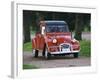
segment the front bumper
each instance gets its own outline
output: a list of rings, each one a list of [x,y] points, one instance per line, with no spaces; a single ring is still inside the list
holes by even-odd
[[[68,54],[75,53],[79,53],[79,50],[75,50],[77,51],[64,51],[52,52],[49,53],[53,54]]]
[[[66,54],[79,53],[80,51],[80,49],[78,49],[72,48],[74,47],[70,44],[66,43],[63,43],[58,46],[55,46],[49,47],[49,50],[50,54]],[[63,51],[62,49],[62,45],[68,45],[69,47],[64,49]],[[53,48],[54,50],[55,51],[50,51],[50,48]],[[68,50],[67,51],[67,49],[68,49]],[[74,49],[75,49],[75,50],[74,51]]]

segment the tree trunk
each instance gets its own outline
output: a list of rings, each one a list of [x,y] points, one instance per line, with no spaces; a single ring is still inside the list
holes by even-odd
[[[75,34],[74,38],[78,40],[82,40],[82,33],[83,21],[83,15],[81,14],[76,14],[76,18],[75,27]]]
[[[44,20],[44,16],[42,12],[36,12],[36,30],[39,31],[40,31],[40,29],[39,22]]]
[[[29,42],[30,42],[30,30],[31,20],[30,16],[31,16],[30,12],[26,11],[23,11],[23,29],[24,39],[24,43]]]
[[[29,42],[30,42],[30,27],[27,23],[25,24],[24,25],[24,29],[23,27],[24,33],[24,43]]]

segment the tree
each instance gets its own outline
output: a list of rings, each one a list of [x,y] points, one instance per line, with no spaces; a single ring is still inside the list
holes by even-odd
[[[80,40],[82,40],[82,34],[83,22],[83,15],[82,14],[78,14],[77,12],[76,16],[75,25],[75,37],[74,35],[75,39]]]
[[[79,40],[83,39],[82,38],[82,34],[81,36],[83,30],[84,30],[85,27],[89,29],[89,31],[91,27],[90,26],[90,14],[86,14],[84,13],[85,14],[81,13],[71,13],[67,12],[69,13],[63,12],[56,12],[42,11],[32,11],[24,10],[23,13],[23,26],[24,38],[24,42],[29,42],[30,40],[30,27],[31,25],[31,29],[35,31],[39,31],[40,27],[39,29],[39,22],[42,20],[61,20],[66,21],[69,27],[70,32],[71,31],[75,31],[75,38]]]
[[[55,12],[52,12],[52,20],[59,20],[60,18],[60,17],[59,13]]]
[[[29,42],[30,42],[30,27],[32,24],[32,12],[30,11],[25,11],[27,10],[23,11],[23,31],[24,39],[24,43]]]
[[[45,12],[37,12],[35,13],[36,19],[35,21],[36,25],[36,31],[39,31],[40,29],[39,22],[44,20],[44,16],[43,13]]]

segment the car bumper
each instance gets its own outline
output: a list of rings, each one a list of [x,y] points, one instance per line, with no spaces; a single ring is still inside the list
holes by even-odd
[[[48,47],[49,52],[52,54],[65,54],[78,53],[80,52],[80,49],[78,47],[80,46],[75,47],[77,46],[73,47],[71,44],[67,43],[63,43],[58,46],[52,46]],[[68,47],[67,48],[63,48],[63,45],[67,45]]]
[[[79,53],[81,51],[78,50],[74,50],[76,51],[64,51],[52,52],[49,53],[53,54],[68,54],[75,53]]]

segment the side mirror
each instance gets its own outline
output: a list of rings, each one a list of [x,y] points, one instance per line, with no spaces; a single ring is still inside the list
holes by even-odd
[[[45,26],[42,26],[41,34],[44,35],[45,33]]]

